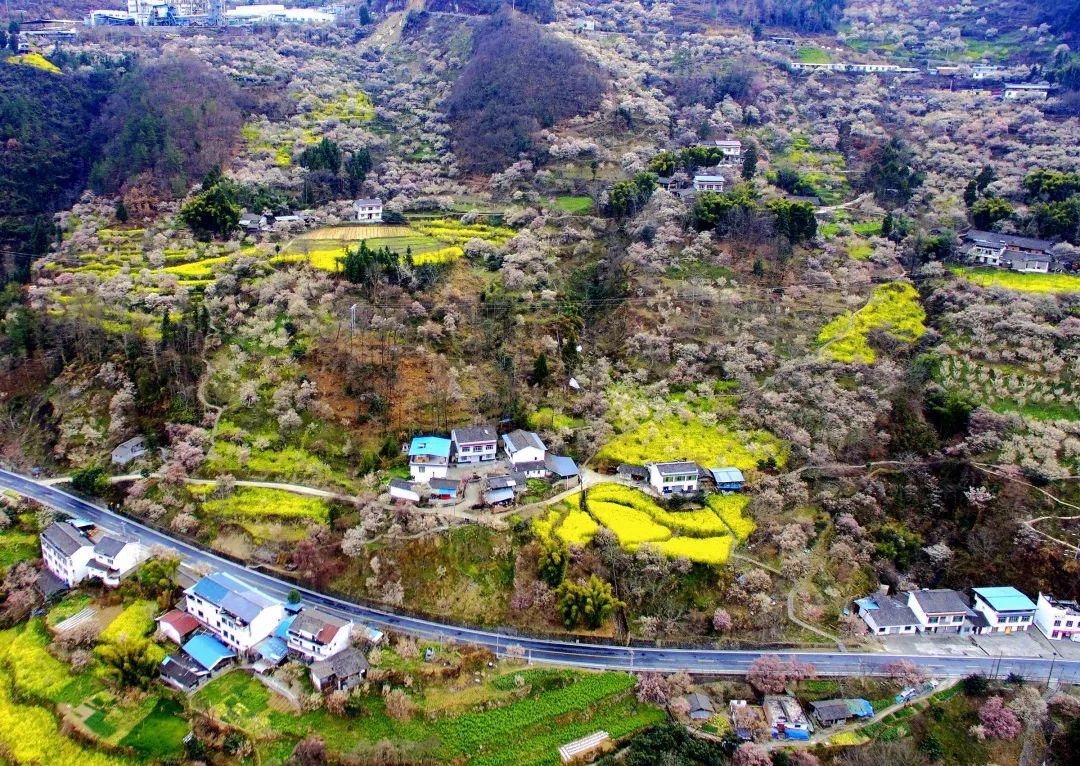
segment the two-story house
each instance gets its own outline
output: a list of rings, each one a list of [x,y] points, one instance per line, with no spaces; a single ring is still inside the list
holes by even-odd
[[[87,565],[87,577],[100,579],[107,587],[117,587],[123,577],[136,568],[146,558],[146,548],[137,542],[124,540],[108,535],[103,535],[93,547],[94,555]]]
[[[40,538],[43,561],[47,569],[63,582],[66,586],[71,587],[87,578],[89,562],[94,558],[94,543],[67,521],[52,522],[42,533]]]
[[[519,429],[503,435],[502,439],[505,452],[514,470],[521,470],[522,466],[533,466],[544,463],[547,450],[545,445],[536,433]]]
[[[960,593],[950,589],[924,589],[908,592],[907,597],[907,605],[918,620],[923,633],[943,633],[966,634],[971,632],[971,619],[975,615]]]
[[[723,154],[726,163],[733,164],[739,161],[742,155],[742,145],[740,140],[736,139],[729,139],[727,140],[716,140],[715,145]]]
[[[357,200],[352,204],[356,215],[356,220],[361,223],[382,223],[383,205],[380,199],[374,198],[366,198]]]
[[[316,610],[305,608],[291,620],[286,631],[286,644],[290,652],[298,654],[310,661],[324,660],[346,649],[349,645],[353,623]]]
[[[496,457],[498,438],[494,428],[487,425],[452,429],[451,433],[452,453],[454,461],[459,464],[493,461]]]
[[[423,483],[432,478],[445,478],[447,474],[452,445],[450,440],[445,438],[432,436],[417,436],[412,439],[408,452],[410,473],[412,480]]]
[[[722,193],[725,187],[726,179],[721,175],[698,174],[693,177],[693,190],[700,192],[711,192]]]
[[[1070,600],[1056,599],[1051,595],[1040,592],[1037,598],[1034,623],[1046,638],[1053,640],[1070,640],[1080,642],[1080,603]]]
[[[226,645],[241,654],[246,654],[258,643],[273,633],[284,617],[284,604],[226,573],[217,572],[206,576],[185,591],[186,610]]]
[[[697,464],[692,462],[672,462],[651,463],[646,466],[649,473],[649,484],[658,494],[665,495],[696,492],[699,488],[700,470]]]
[[[998,632],[1008,634],[1027,631],[1034,622],[1036,606],[1026,595],[1012,587],[984,587],[973,589],[974,598],[972,608],[986,617],[991,633]]]

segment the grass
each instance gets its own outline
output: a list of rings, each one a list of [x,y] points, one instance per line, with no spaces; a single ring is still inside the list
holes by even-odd
[[[757,467],[759,461],[773,458],[780,467],[787,461],[787,451],[778,438],[762,430],[736,434],[720,425],[710,426],[693,417],[685,422],[677,416],[646,422],[617,436],[599,451],[598,458],[611,463],[642,464],[649,461],[683,459],[709,466],[724,465],[733,466],[745,471]]]
[[[831,59],[828,53],[823,49],[811,46],[804,46],[797,49],[797,56],[800,63],[823,64],[831,63]]]
[[[203,513],[224,518],[259,519],[263,518],[299,520],[308,519],[324,524],[328,522],[329,509],[325,501],[319,498],[300,495],[288,491],[255,487],[238,487],[228,498],[204,500],[201,506]]]
[[[874,250],[870,243],[863,240],[860,239],[849,242],[846,249],[848,257],[854,260],[864,261],[869,259],[873,254]]]
[[[1040,293],[1065,293],[1080,292],[1080,275],[1023,273],[990,268],[977,268],[956,266],[950,269],[954,274],[983,287],[998,287],[1021,292]]]
[[[918,294],[914,287],[905,283],[887,283],[876,288],[868,303],[856,312],[847,312],[839,316],[822,329],[817,339],[821,346],[820,352],[823,357],[847,363],[859,362],[872,365],[876,356],[868,341],[871,330],[883,330],[897,340],[912,343],[925,333],[924,321],[927,316],[918,301]]]
[[[593,211],[594,205],[592,198],[588,196],[581,196],[563,195],[555,198],[555,205],[558,209],[570,214],[579,215],[587,214]]]
[[[51,628],[85,609],[91,602],[91,596],[82,592],[76,591],[68,594],[50,610],[46,617],[46,624]]]
[[[22,561],[35,559],[39,557],[39,548],[38,537],[34,534],[21,531],[17,529],[9,528],[0,532],[0,569],[5,569]]]
[[[538,430],[542,429],[555,430],[563,428],[578,428],[585,424],[583,419],[570,416],[561,412],[557,412],[551,407],[542,407],[528,416],[528,423],[531,428]]]
[[[173,757],[179,754],[183,746],[183,740],[190,730],[190,726],[184,715],[185,711],[180,703],[171,697],[163,697],[158,699],[152,711],[130,730],[119,742],[119,746],[132,748],[141,754],[157,760]]]

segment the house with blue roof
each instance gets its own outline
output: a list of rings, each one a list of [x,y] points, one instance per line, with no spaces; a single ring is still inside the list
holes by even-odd
[[[973,609],[986,617],[991,632],[1010,634],[1014,632],[1027,632],[1035,620],[1036,604],[1016,588],[1008,586],[973,588]]]
[[[450,439],[433,436],[417,436],[412,439],[408,451],[410,474],[413,481],[424,483],[428,482],[431,478],[446,478],[450,459],[452,443]]]
[[[251,655],[256,644],[273,634],[286,615],[284,604],[227,573],[217,572],[204,577],[185,591],[186,611],[222,643],[237,653],[246,656]]]
[[[229,661],[236,657],[236,653],[227,647],[213,636],[205,633],[201,633],[196,635],[183,645],[183,652],[211,674],[220,669]]]

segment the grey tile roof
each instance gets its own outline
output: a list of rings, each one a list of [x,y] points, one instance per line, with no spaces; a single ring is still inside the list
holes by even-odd
[[[876,604],[877,609],[870,609],[874,622],[880,627],[900,627],[919,624],[919,620],[911,609],[904,603],[891,596],[874,595],[864,599],[860,599],[858,603],[865,609],[872,604]]]
[[[111,558],[121,552],[128,542],[111,536],[103,536],[95,546],[95,554],[99,556],[103,556]]]
[[[503,438],[512,453],[528,447],[533,447],[541,450],[546,451],[546,447],[536,433],[519,429],[506,434]]]
[[[691,462],[670,462],[666,463],[657,463],[653,464],[661,476],[681,474],[698,474],[699,470],[699,466],[695,463]]]
[[[515,477],[508,475],[489,477],[486,481],[486,485],[488,489],[496,489],[513,487],[517,483]]]
[[[915,600],[926,614],[956,613],[965,614],[971,611],[965,599],[959,592],[949,589],[936,589],[934,590],[920,590],[911,592],[909,596]]]
[[[972,229],[963,234],[963,239],[970,242],[978,242],[998,247],[1005,246],[1020,248],[1040,250],[1048,250],[1054,245],[1050,241]]]
[[[322,643],[326,643],[334,637],[339,629],[345,626],[347,622],[331,615],[313,609],[304,609],[289,625],[288,633],[307,634],[313,636]]]
[[[831,722],[847,720],[852,714],[846,700],[826,700],[822,701],[811,702],[810,704],[815,716],[820,720],[824,722],[828,721]]]
[[[44,539],[59,550],[66,556],[71,556],[83,547],[92,547],[92,542],[76,530],[69,524],[65,522],[54,522],[41,534]]]
[[[714,708],[709,698],[702,694],[694,692],[686,695],[686,699],[690,706],[691,711],[700,710],[705,710],[710,712],[714,712]]]
[[[460,481],[451,479],[441,478],[433,478],[428,481],[430,487],[433,489],[439,489],[454,490],[458,489],[460,485]]]
[[[363,654],[354,648],[348,648],[327,659],[314,662],[311,666],[311,673],[322,680],[335,676],[340,679],[349,678],[367,670],[369,666],[367,661]]]
[[[497,441],[497,435],[495,430],[492,426],[486,425],[476,426],[452,429],[451,434],[451,438],[454,443],[459,445],[466,444],[488,443]]]

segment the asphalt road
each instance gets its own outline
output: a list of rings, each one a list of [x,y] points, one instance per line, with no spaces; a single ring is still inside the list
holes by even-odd
[[[835,676],[879,675],[887,664],[902,659],[909,659],[933,677],[961,677],[974,673],[1000,676],[1016,673],[1032,680],[1080,683],[1080,661],[1042,659],[1022,657],[949,657],[876,653],[780,652],[626,647],[519,637],[510,630],[479,630],[397,614],[359,605],[300,588],[305,602],[381,629],[388,629],[422,638],[482,645],[501,655],[511,646],[520,647],[531,661],[597,669],[676,671],[715,674],[743,674],[754,660],[767,653],[812,663],[819,675]],[[18,474],[0,470],[0,486],[49,506],[65,514],[86,519],[149,546],[160,545],[175,549],[189,566],[205,566],[232,574],[283,600],[295,586],[264,573],[238,565],[51,486],[47,486]]]

